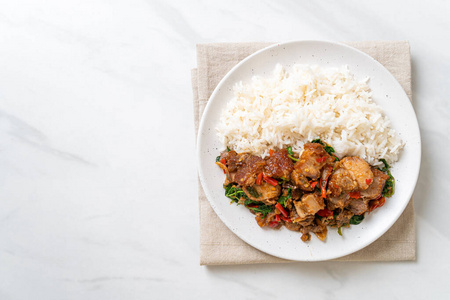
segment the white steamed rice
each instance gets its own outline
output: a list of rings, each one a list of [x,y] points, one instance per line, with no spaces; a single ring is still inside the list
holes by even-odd
[[[373,165],[380,165],[379,159],[384,158],[390,164],[398,160],[399,153],[405,145],[392,128],[389,120],[383,113],[382,108],[372,101],[367,79],[357,81],[345,66],[339,69],[305,65],[295,65],[289,73],[281,65],[277,65],[272,78],[253,77],[251,84],[236,84],[234,91],[234,96],[223,111],[217,131],[225,146],[232,148],[238,152],[248,152],[258,155],[267,156],[269,149],[280,149],[291,145],[295,152],[300,152],[305,142],[318,138],[334,147],[337,156],[359,156]]]

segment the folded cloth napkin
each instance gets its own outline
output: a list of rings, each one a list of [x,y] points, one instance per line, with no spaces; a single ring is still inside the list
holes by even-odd
[[[212,209],[199,182],[200,236],[200,265],[221,265],[267,263],[281,263],[290,261],[275,257],[260,251],[244,242],[226,227]],[[208,100],[216,86],[228,71],[243,59],[258,50],[270,45],[272,43],[217,43],[197,45],[197,52],[198,68],[192,70],[192,85],[194,97],[195,126],[197,132],[200,119]],[[412,198],[404,212],[395,224],[385,234],[372,244],[350,255],[336,259],[338,261],[392,261],[415,260],[416,254],[416,240],[413,201]],[[411,86],[411,70],[410,49],[408,41],[371,41],[369,42],[351,42],[345,43],[368,54],[385,66],[399,82],[411,100],[412,95]]]

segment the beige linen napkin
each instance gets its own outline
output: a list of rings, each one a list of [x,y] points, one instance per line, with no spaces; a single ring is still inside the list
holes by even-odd
[[[272,256],[260,251],[241,240],[226,227],[212,209],[199,182],[200,236],[200,265],[221,265],[289,262],[289,261]],[[197,46],[198,69],[192,70],[192,85],[194,97],[195,126],[197,131],[202,114],[207,102],[215,87],[231,68],[243,59],[258,50],[272,44],[270,43],[222,43],[220,44],[201,44]],[[376,241],[362,250],[347,256],[337,259],[337,261],[390,261],[415,260],[416,244],[414,211],[412,198],[404,212],[392,228]],[[348,42],[347,44],[368,54],[385,66],[399,82],[411,100],[411,68],[409,44],[407,41],[378,41],[374,42]]]

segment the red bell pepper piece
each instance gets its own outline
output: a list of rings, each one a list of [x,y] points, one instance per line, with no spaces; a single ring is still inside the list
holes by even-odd
[[[311,181],[309,182],[312,188],[314,189],[318,182],[319,181]]]
[[[284,221],[288,223],[292,222],[291,221],[291,219],[289,218],[287,218],[282,215],[279,217]]]
[[[385,204],[385,197],[382,197],[378,199],[373,201],[372,202],[370,205],[369,209],[369,213],[370,213],[375,209],[381,207]]]
[[[370,185],[372,181],[372,179],[366,179],[365,181],[367,185]]]
[[[354,192],[350,192],[349,195],[351,198],[357,199],[361,198],[360,191],[356,191]]]
[[[282,206],[281,204],[277,202],[275,206],[281,213],[284,217],[289,218],[289,214],[287,212]]]
[[[324,161],[328,158],[326,156],[322,156],[324,157],[316,158],[316,161],[319,163],[326,162]]]
[[[256,185],[261,185],[263,177],[263,173],[261,172],[257,177],[256,181]]]
[[[273,222],[269,222],[269,226],[272,228],[274,228],[278,226],[279,222],[275,221],[271,221]]]
[[[317,215],[321,216],[322,217],[328,217],[333,216],[333,211],[331,211],[327,209],[321,209],[323,210],[319,210],[317,213]]]
[[[265,175],[264,173],[263,176],[264,181],[265,181],[270,184],[274,186],[275,186],[279,183],[276,180],[270,177]]]
[[[272,149],[269,150],[269,154],[271,157],[274,152],[274,150]]]

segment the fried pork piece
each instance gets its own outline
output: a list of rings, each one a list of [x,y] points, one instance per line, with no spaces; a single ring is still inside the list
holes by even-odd
[[[294,204],[294,209],[290,211],[290,218],[293,223],[298,224],[302,226],[306,226],[311,224],[314,220],[314,215],[309,215],[303,218],[300,217],[297,212],[295,208],[295,201]]]
[[[248,197],[250,199],[254,201],[259,201],[264,203],[270,205],[276,204],[277,200],[281,193],[281,189],[280,185],[274,186],[267,183],[263,181],[259,186],[255,184],[247,187],[243,187],[243,190]]]
[[[365,200],[360,198],[358,199],[350,199],[348,203],[347,209],[351,211],[352,213],[356,215],[360,215],[367,211],[368,210],[368,206],[369,200]]]
[[[265,161],[261,157],[248,154],[243,154],[238,160],[236,173],[234,177],[235,182],[242,186],[251,186],[255,184],[256,178],[258,174],[262,172],[265,164]]]
[[[377,169],[373,168],[372,167],[372,171],[374,175],[374,177],[373,181],[369,186],[369,188],[365,190],[360,192],[361,198],[366,200],[370,200],[379,198],[381,195],[386,182],[389,177],[388,175]]]
[[[349,192],[357,190],[366,190],[374,179],[374,175],[368,163],[362,159],[358,157],[345,157],[335,165],[335,169],[331,175],[328,186],[330,192],[332,196],[338,196],[342,193]]]
[[[241,162],[247,154],[244,153],[238,154],[235,151],[231,150],[232,151],[227,151],[223,152],[220,156],[220,160],[225,159],[227,167],[229,172],[236,172],[238,166],[243,165],[239,163]]]
[[[304,242],[310,241],[311,237],[312,236],[308,233],[305,233],[307,234],[303,234],[301,237],[301,240]]]
[[[341,227],[345,225],[348,225],[352,216],[355,214],[350,211],[345,209],[346,210],[340,210],[335,216],[335,224],[337,227]]]
[[[339,162],[340,166],[350,171],[353,178],[357,183],[360,190],[366,190],[369,186],[372,181],[373,181],[374,175],[369,164],[361,158],[357,157],[345,157]]]
[[[303,226],[302,225],[298,223],[290,222],[288,224],[288,222],[284,224],[287,229],[293,231],[300,231]]]
[[[294,170],[293,170],[291,174],[291,177],[294,184],[298,187],[304,191],[313,191],[313,189],[310,184],[307,178],[303,175]]]
[[[340,208],[342,209],[347,205],[348,201],[350,198],[348,194],[349,193],[343,193],[338,196],[333,196],[329,195],[326,200],[328,210],[334,210]]]
[[[301,199],[301,201],[295,201],[294,204],[295,208],[300,220],[305,220],[307,217],[312,216],[320,210],[325,208],[324,200],[323,199],[320,194],[316,193],[312,193],[310,194],[305,194]]]
[[[324,149],[322,145],[317,143],[307,143],[304,145],[304,149],[298,161],[294,166],[295,171],[301,175],[316,180],[321,176],[321,170],[326,164],[330,164],[334,162],[334,158],[329,155]]]
[[[292,200],[299,200],[303,194],[299,189],[292,189]]]
[[[314,222],[307,226],[305,226],[299,231],[303,233],[303,235],[307,235],[311,232],[312,232],[323,242],[326,237],[327,233],[327,229],[326,225],[321,222],[321,220],[316,218],[315,220],[314,218]]]
[[[337,197],[343,193],[347,193],[350,191],[356,190],[358,186],[356,181],[352,177],[350,173],[346,168],[338,168],[333,171],[331,175],[328,184],[329,193],[328,191],[327,194],[331,194],[332,197]]]
[[[270,226],[270,223],[276,220],[276,218],[277,214],[274,212],[269,212],[266,217],[261,213],[256,213],[255,215],[255,219],[260,227]],[[281,227],[282,225],[281,221],[280,223],[273,227],[271,228],[275,228],[277,229]]]
[[[282,150],[274,152],[270,157],[266,158],[266,164],[264,168],[264,172],[267,176],[275,178],[283,178],[287,180],[290,180],[290,175],[294,167],[292,160],[288,156],[288,152],[286,149],[282,149]]]

